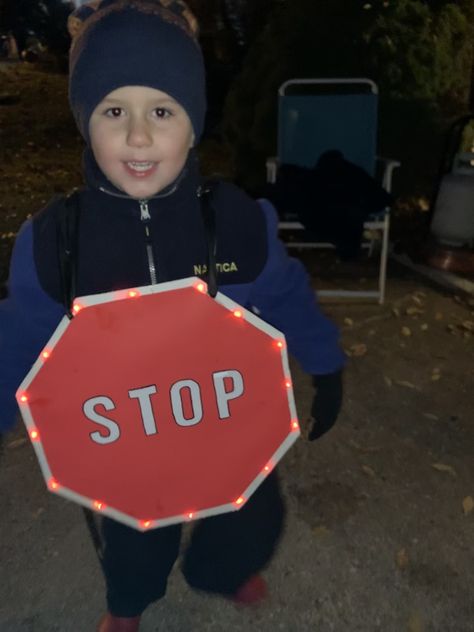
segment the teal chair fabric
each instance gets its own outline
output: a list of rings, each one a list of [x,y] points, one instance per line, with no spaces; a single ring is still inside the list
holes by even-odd
[[[345,158],[363,168],[371,175],[375,173],[377,130],[377,93],[348,93],[346,94],[307,94],[303,95],[279,94],[278,154],[279,164],[293,164],[304,167],[313,167],[321,154],[328,150],[340,150]]]

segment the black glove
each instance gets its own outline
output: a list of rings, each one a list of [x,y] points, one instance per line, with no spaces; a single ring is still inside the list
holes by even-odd
[[[310,441],[317,439],[331,429],[335,422],[341,409],[343,392],[342,370],[330,374],[313,376],[313,384],[316,388],[316,392],[311,409],[312,425],[308,437]]]

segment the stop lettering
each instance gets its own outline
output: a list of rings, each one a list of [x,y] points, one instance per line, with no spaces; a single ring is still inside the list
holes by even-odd
[[[203,406],[200,387],[197,381],[190,379],[183,379],[172,384],[169,393],[174,421],[178,425],[184,427],[194,426],[203,420]],[[101,445],[112,443],[120,438],[120,425],[112,419],[101,414],[98,409],[102,408],[108,411],[116,410],[116,405],[110,397],[104,396],[96,396],[85,401],[83,407],[85,417],[103,428],[90,433],[91,440]],[[232,370],[215,372],[212,376],[218,416],[220,420],[227,420],[230,416],[229,401],[243,395],[244,391],[244,384],[242,375],[238,371]],[[152,403],[152,395],[156,395],[158,391],[156,385],[128,390],[128,398],[137,400],[144,433],[148,436],[158,434],[157,424]],[[188,395],[190,402],[190,412],[186,416],[184,398]],[[232,382],[231,390],[226,390],[225,380]]]

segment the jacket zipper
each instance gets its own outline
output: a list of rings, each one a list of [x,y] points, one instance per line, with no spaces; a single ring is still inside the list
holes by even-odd
[[[150,215],[147,200],[139,200],[140,210],[140,218],[144,225],[145,232],[146,248],[151,284],[157,284],[157,272],[153,253],[152,244],[150,225],[151,216]]]

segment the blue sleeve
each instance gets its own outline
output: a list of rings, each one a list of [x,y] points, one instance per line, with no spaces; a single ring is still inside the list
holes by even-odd
[[[278,218],[272,205],[266,200],[259,200],[266,217],[268,229],[268,258],[265,267],[252,286],[249,302],[258,315],[285,334],[289,351],[297,360],[305,371],[312,375],[322,375],[340,370],[344,366],[345,357],[338,343],[339,334],[337,328],[320,310],[307,273],[301,262],[288,256],[285,247],[278,238]]]
[[[33,224],[30,219],[22,227],[16,240],[11,260],[8,284],[8,297],[0,302],[0,433],[10,429],[15,423],[17,411],[15,392],[55,329],[64,314],[63,307],[51,299],[41,288],[36,271],[33,253]]]

